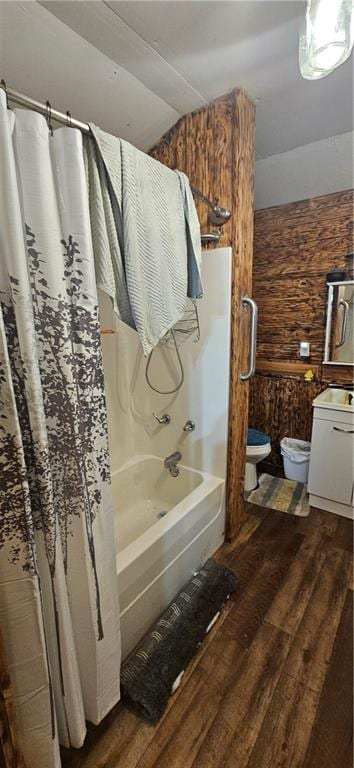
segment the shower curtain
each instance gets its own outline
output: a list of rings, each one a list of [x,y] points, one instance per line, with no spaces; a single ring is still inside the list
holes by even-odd
[[[27,768],[52,768],[60,766],[59,745],[81,747],[85,736],[85,719],[97,724],[119,699],[120,643],[105,402],[98,311],[81,132],[68,128],[57,129],[51,137],[44,117],[30,111],[7,111],[4,91],[0,92],[0,533],[0,622],[15,699],[19,733]]]

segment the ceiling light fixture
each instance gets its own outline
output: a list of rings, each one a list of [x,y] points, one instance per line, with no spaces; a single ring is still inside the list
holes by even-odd
[[[301,75],[306,79],[313,80],[325,77],[346,61],[352,52],[354,35],[354,0],[307,0],[306,11],[302,19],[299,44],[299,62]]]

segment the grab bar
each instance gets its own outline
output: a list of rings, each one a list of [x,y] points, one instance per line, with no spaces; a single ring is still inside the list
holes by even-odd
[[[250,366],[248,371],[240,374],[240,380],[243,382],[247,381],[252,378],[255,373],[256,367],[256,351],[257,329],[258,308],[256,302],[251,298],[246,295],[242,299],[242,304],[245,306],[249,306],[251,311],[250,341]]]
[[[346,337],[348,321],[349,309],[349,303],[345,299],[341,298],[338,305],[343,307],[343,320],[340,341],[336,345],[336,349],[344,345]]]

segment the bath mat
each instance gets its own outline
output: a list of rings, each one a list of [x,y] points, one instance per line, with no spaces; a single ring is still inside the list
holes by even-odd
[[[234,572],[210,558],[188,583],[123,663],[121,669],[121,679],[122,701],[126,701],[146,720],[151,723],[156,723],[162,715],[167,705],[169,697],[178,687],[187,665],[218,616],[222,607],[232,592],[236,589],[238,578]]]
[[[258,480],[259,486],[254,490],[249,492],[246,496],[247,501],[257,505],[274,509],[290,514],[304,517],[309,515],[309,499],[306,485],[296,481],[272,476],[265,473],[260,475]]]

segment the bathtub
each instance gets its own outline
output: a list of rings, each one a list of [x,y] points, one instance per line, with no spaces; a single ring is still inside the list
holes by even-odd
[[[180,475],[175,478],[165,469],[161,458],[154,456],[138,456],[112,474],[117,573],[120,602],[122,646],[123,658],[127,655],[192,575],[216,550],[224,541],[224,480],[206,473],[197,471],[180,464]]]

